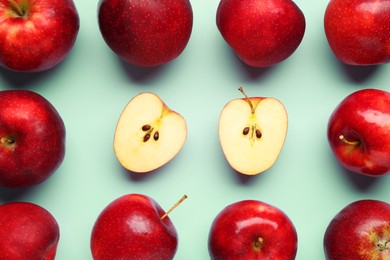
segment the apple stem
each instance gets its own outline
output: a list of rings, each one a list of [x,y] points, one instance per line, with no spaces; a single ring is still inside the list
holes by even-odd
[[[166,218],[177,206],[187,198],[187,195],[184,195],[181,199],[174,204],[161,218],[160,216],[160,220],[162,220]]]
[[[347,140],[344,136],[345,135],[340,135],[339,138],[343,143],[350,145],[359,145],[360,143],[360,141],[359,140],[351,141]]]
[[[252,114],[256,113],[255,112],[253,105],[249,98],[245,92],[242,87],[238,87],[240,88],[238,90],[245,96],[246,100],[250,106]]]
[[[24,9],[23,9],[13,0],[9,0],[9,2],[13,11],[15,11],[17,15],[21,17],[25,17],[27,13]]]

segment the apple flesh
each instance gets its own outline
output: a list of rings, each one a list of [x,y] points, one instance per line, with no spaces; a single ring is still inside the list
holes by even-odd
[[[328,141],[334,155],[338,162],[344,167],[352,172],[369,176],[377,177],[385,175],[390,173],[390,97],[390,93],[386,91],[377,89],[365,89],[354,92],[343,99],[335,109],[329,118],[328,127]]]
[[[248,97],[243,91],[241,87],[240,89],[246,97],[232,100],[226,104],[221,113],[219,121],[219,137],[222,150],[227,160],[231,167],[240,173],[247,175],[256,175],[270,168],[276,161],[282,149],[287,134],[288,122],[287,112],[283,104],[275,98],[265,97]]]
[[[278,259],[291,260],[295,259],[297,248],[297,234],[293,223],[285,213],[276,207],[261,201],[251,200],[243,200],[229,205],[222,210],[216,217],[213,222],[210,229],[208,243],[209,252],[211,259],[218,260],[234,260],[239,259],[243,260],[262,259]]]
[[[42,0],[2,0],[0,6],[0,66],[10,70],[21,72],[38,72],[47,70],[55,66],[64,60],[73,47],[76,40],[79,29],[79,17],[75,6],[72,0],[56,0],[52,1]]]
[[[361,260],[384,259],[390,259],[390,205],[386,202],[375,200],[360,200],[351,203],[338,212],[328,225],[324,237],[324,250],[326,259],[331,260],[359,259]]]
[[[325,32],[330,48],[338,59],[344,63],[350,65],[371,65],[387,63],[390,61],[389,41],[390,35],[390,10],[387,0],[378,0],[374,1],[368,0],[330,0],[325,11],[324,22],[324,26]]]
[[[98,217],[93,227],[91,238],[91,250],[94,260],[129,259],[141,259],[145,260],[166,259],[172,259],[176,253],[178,242],[178,234],[173,224],[168,215],[171,210],[187,197],[185,196],[168,211],[166,213],[157,202],[148,196],[141,194],[128,194],[118,198],[105,207]]]
[[[12,202],[0,205],[0,253],[1,259],[17,260],[22,259],[38,259],[53,260],[55,257],[60,235],[60,232],[58,224],[53,215],[45,209],[35,204],[27,202]]]
[[[193,21],[193,14],[191,5],[189,0],[146,0],[142,1],[134,0],[125,0],[121,1],[111,0],[100,0],[98,10],[98,19],[100,31],[106,43],[111,49],[115,53],[125,61],[133,65],[144,67],[150,67],[164,64],[178,57],[184,50],[191,36]]]
[[[61,164],[65,155],[65,138],[66,134],[64,122],[54,106],[46,99],[42,96],[34,92],[26,90],[5,90],[0,92],[0,186],[21,187],[36,185],[48,179],[57,169]]]
[[[162,166],[174,158],[181,149],[185,142],[187,135],[187,127],[185,119],[180,115],[171,109],[155,94],[149,92],[145,92],[137,95],[126,105],[117,123],[114,139],[114,151],[118,159],[122,166],[130,171],[140,173],[152,171]]]
[[[304,36],[306,24],[304,15],[297,5],[292,0],[221,0],[217,9],[216,22],[218,28],[223,38],[242,61],[246,64],[253,67],[268,67],[279,63],[285,60],[293,54],[300,44]]]

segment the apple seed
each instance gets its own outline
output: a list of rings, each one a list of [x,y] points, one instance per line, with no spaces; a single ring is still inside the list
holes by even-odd
[[[160,132],[156,131],[153,136],[153,138],[156,142],[159,138],[159,133]]]
[[[258,129],[257,128],[255,134],[256,132],[256,137],[259,138],[263,137],[262,136],[262,134],[260,130]]]
[[[243,135],[248,135],[250,128],[249,127],[245,127],[243,130]]]
[[[142,125],[142,130],[145,131],[147,131],[151,129],[151,126],[149,125],[144,125],[143,127]]]
[[[143,139],[144,142],[147,142],[150,138],[150,134],[149,133],[145,135]]]

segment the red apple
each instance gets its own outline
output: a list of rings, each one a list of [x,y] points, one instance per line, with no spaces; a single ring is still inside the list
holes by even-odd
[[[338,161],[347,169],[353,172],[370,176],[382,176],[390,173],[390,93],[386,91],[375,89],[363,89],[355,92],[347,96],[335,109],[331,115],[328,124],[328,140],[331,148]]]
[[[346,64],[353,65],[369,65],[386,63],[390,61],[389,41],[390,35],[390,13],[389,2],[386,0],[330,0],[326,9],[324,20],[324,26],[327,39],[332,50],[337,58]]]
[[[120,57],[127,62],[131,64],[144,67],[157,66],[168,62],[178,57],[184,50],[189,40],[192,31],[193,17],[192,8],[189,0],[146,0],[142,1],[136,0],[100,0],[98,10],[98,20],[101,33],[108,46]]]
[[[9,260],[38,259],[53,260],[55,257],[60,235],[60,232],[58,224],[53,216],[45,209],[35,204],[27,202],[13,202],[0,205],[0,258]]]
[[[42,96],[34,92],[26,90],[5,90],[0,92],[0,186],[18,187],[35,185],[44,181],[52,175],[62,162],[65,154],[65,126],[59,114],[51,103]]]
[[[257,67],[267,67],[282,62],[293,54],[300,44],[303,38],[305,30],[305,19],[304,15],[297,5],[292,0],[221,0],[217,9],[216,22],[218,29],[225,40],[228,44],[243,62],[250,66]]]
[[[79,29],[79,17],[75,6],[72,0],[0,0],[0,65],[10,70],[25,72],[35,72],[47,70],[60,63],[68,54],[74,45]]]
[[[176,230],[173,224],[167,214],[187,196],[185,196],[166,213],[155,200],[147,196],[140,194],[128,194],[118,198],[109,204],[99,215],[93,227],[90,246],[94,260],[129,259],[155,260],[156,259],[172,259],[177,251],[178,237]]]
[[[390,205],[386,202],[374,200],[359,200],[348,205],[344,208],[332,219],[327,228],[324,237],[324,248],[326,259],[331,260],[360,259],[358,260],[390,259]]]
[[[209,253],[212,259],[228,260],[275,259],[291,260],[295,259],[297,248],[297,234],[294,225],[285,213],[276,207],[260,201],[252,200],[244,200],[229,205],[222,210],[214,220],[211,226],[208,243]]]

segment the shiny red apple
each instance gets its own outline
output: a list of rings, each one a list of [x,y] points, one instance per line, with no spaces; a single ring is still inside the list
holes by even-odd
[[[0,92],[0,186],[17,187],[22,187],[35,185],[44,181],[52,175],[62,163],[65,155],[65,137],[66,133],[64,123],[61,117],[53,105],[44,97],[32,91],[26,90],[4,90]]]
[[[390,59],[389,41],[390,37],[390,13],[389,2],[386,0],[330,0],[326,9],[324,19],[324,27],[326,36],[331,49],[337,58],[346,64],[353,65],[370,65],[388,63]]]
[[[357,259],[361,260],[386,259],[390,259],[390,206],[387,202],[375,200],[362,200],[353,202],[345,207],[332,219],[327,228],[324,237],[324,247],[325,255],[327,260],[336,260]]]
[[[26,202],[12,202],[0,205],[0,259],[14,260],[35,259],[54,260],[60,236],[59,226],[52,214],[42,207],[32,203]]]
[[[216,22],[218,28],[224,39],[241,60],[249,66],[258,67],[266,67],[274,65],[283,61],[293,54],[300,44],[304,36],[306,24],[304,14],[294,2],[290,0],[221,0],[217,9]]]
[[[73,47],[76,40],[79,28],[79,17],[75,6],[72,0],[0,0],[0,66],[10,70],[22,72],[35,72],[44,71],[54,67],[65,59]]]
[[[328,141],[333,152],[338,161],[347,169],[353,172],[370,176],[382,176],[390,173],[390,93],[386,91],[377,89],[364,89],[355,92],[344,98],[335,109],[331,115],[328,124]]]
[[[218,260],[231,260],[276,259],[291,260],[295,259],[297,248],[297,234],[293,223],[285,213],[276,207],[261,201],[251,200],[243,200],[229,205],[222,210],[216,217],[213,222],[210,229],[208,243],[209,252],[211,259]]]
[[[130,64],[143,67],[148,67],[160,65],[168,62],[178,57],[184,50],[190,38],[193,22],[193,14],[191,5],[189,0],[124,0],[120,1],[116,0],[100,0],[98,8],[98,20],[100,31],[106,43],[117,55]]]
[[[153,260],[158,259],[172,259],[176,253],[178,244],[178,234],[173,224],[167,214],[161,207],[154,199],[142,194],[127,194],[116,199],[107,206],[103,210],[98,217],[93,227],[90,246],[94,260],[131,259]],[[176,205],[186,198],[185,195]]]

